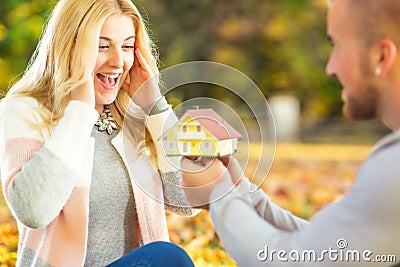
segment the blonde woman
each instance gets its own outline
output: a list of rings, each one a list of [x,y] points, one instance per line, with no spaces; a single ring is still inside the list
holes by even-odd
[[[172,110],[160,93],[156,82],[148,83],[146,88],[139,89],[143,83],[157,73],[157,58],[139,12],[130,0],[61,0],[55,7],[37,48],[23,76],[9,91],[6,97],[2,100],[0,113],[1,149],[1,176],[4,195],[11,210],[17,221],[20,233],[17,266],[138,266],[193,266],[191,260],[183,250],[169,242],[165,216],[165,208],[184,215],[192,215],[194,210],[190,208],[179,185],[181,178],[180,174],[159,151],[162,125],[171,117]],[[144,190],[139,181],[145,181],[153,191],[149,194]]]

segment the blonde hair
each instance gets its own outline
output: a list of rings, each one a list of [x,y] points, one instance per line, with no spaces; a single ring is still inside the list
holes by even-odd
[[[30,96],[38,100],[40,104],[47,108],[49,114],[45,118],[45,122],[52,125],[62,117],[66,106],[70,100],[70,91],[86,82],[86,77],[90,77],[95,64],[98,47],[98,40],[101,28],[108,16],[116,13],[128,16],[132,19],[135,28],[138,47],[155,73],[157,73],[157,54],[154,46],[147,33],[143,19],[134,4],[129,0],[61,0],[55,7],[47,23],[46,27],[24,74],[18,82],[11,87],[8,94]],[[118,111],[119,115],[123,118],[130,101],[128,94],[121,93],[117,97],[118,101],[113,106],[114,111]]]
[[[95,65],[98,48],[98,42],[101,29],[104,22],[110,15],[117,14],[125,15],[131,18],[134,25],[136,36],[136,44],[152,69],[154,73],[158,73],[157,65],[158,55],[154,45],[147,32],[145,23],[135,5],[129,0],[60,0],[55,7],[49,19],[35,51],[21,79],[11,87],[7,95],[14,95],[29,96],[36,99],[43,108],[39,111],[43,119],[43,124],[39,127],[52,127],[63,117],[64,111],[70,100],[70,94],[73,89],[85,83],[91,75]],[[117,123],[122,127],[126,112],[131,101],[125,90],[120,90],[116,100],[109,106]],[[139,126],[145,122],[136,120],[138,128],[142,128],[142,138],[144,126]],[[132,134],[136,139],[136,143],[141,141],[137,132]]]

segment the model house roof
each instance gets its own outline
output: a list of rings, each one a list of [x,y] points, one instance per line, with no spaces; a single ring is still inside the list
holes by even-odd
[[[206,109],[188,109],[182,117],[183,119],[187,113],[191,118],[195,120],[205,128],[213,135],[218,139],[221,140],[236,138],[241,138],[242,136],[236,129],[227,122],[216,112],[210,108]]]

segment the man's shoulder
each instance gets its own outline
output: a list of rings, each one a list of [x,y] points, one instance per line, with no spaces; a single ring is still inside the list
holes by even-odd
[[[394,132],[384,137],[378,142],[374,149],[366,159],[360,168],[358,172],[358,176],[371,179],[377,181],[377,184],[373,183],[377,186],[394,186],[400,189],[400,179],[397,178],[400,174],[400,163],[399,165],[398,160],[400,153],[400,132]]]
[[[395,151],[400,150],[400,130],[398,130],[386,135],[378,141],[375,145],[373,150],[371,154],[371,156],[382,153],[390,153],[391,151]]]

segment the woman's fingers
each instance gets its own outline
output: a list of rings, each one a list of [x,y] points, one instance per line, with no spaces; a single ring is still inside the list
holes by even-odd
[[[87,78],[86,82],[71,91],[71,100],[78,100],[83,102],[91,106],[95,107],[95,106],[94,83],[93,85],[94,76]]]
[[[140,50],[141,49],[135,49],[135,55],[137,60],[138,61],[134,63],[138,63],[138,67],[140,67],[147,71],[151,71],[149,66],[146,60]]]

